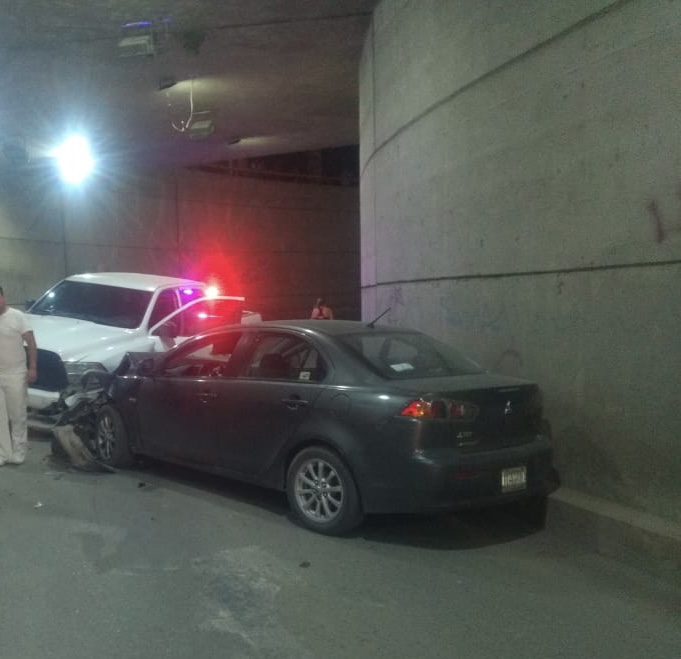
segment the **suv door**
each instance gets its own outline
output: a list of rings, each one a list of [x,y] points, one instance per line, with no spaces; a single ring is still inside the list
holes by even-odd
[[[158,351],[164,351],[181,343],[191,337],[221,326],[240,323],[245,298],[238,296],[218,296],[216,297],[204,297],[193,300],[159,321],[150,328],[149,334],[154,342],[154,349]]]

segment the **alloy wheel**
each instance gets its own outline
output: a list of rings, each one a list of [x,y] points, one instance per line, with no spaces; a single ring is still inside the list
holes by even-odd
[[[105,460],[111,460],[114,454],[116,439],[115,425],[113,417],[109,414],[103,414],[99,420],[97,431],[97,449],[99,456]]]
[[[294,485],[296,502],[301,513],[315,523],[327,523],[333,521],[342,510],[345,494],[343,483],[338,473],[331,464],[321,458],[314,458],[306,461],[301,464],[295,476]]]

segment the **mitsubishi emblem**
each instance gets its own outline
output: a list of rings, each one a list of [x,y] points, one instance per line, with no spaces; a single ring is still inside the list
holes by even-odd
[[[513,413],[512,405],[510,400],[508,400],[505,405],[504,411],[504,415],[508,415]]]

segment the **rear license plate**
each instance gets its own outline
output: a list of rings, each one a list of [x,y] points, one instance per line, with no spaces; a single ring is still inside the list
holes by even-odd
[[[527,474],[526,465],[501,470],[501,485],[502,493],[525,489],[527,484]]]

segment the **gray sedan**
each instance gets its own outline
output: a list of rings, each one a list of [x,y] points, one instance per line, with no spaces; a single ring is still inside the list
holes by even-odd
[[[229,326],[199,335],[164,354],[129,353],[111,383],[97,415],[93,440],[99,459],[112,466],[124,467],[143,454],[286,492],[294,515],[301,524],[320,533],[341,534],[357,526],[366,513],[429,513],[512,502],[541,517],[547,495],[557,486],[547,421],[543,417],[540,390],[535,383],[488,372],[447,345],[417,331],[359,322],[305,320]]]

